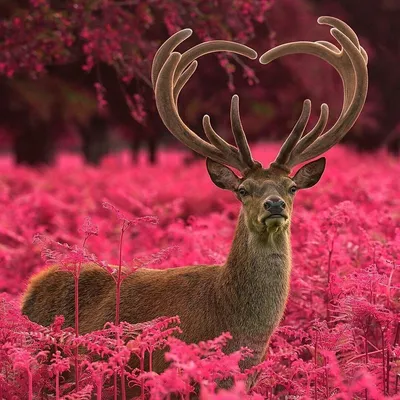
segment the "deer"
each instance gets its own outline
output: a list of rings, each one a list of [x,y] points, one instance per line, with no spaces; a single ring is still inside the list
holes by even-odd
[[[282,319],[289,293],[292,264],[290,236],[294,199],[297,191],[315,186],[325,170],[326,159],[320,156],[340,141],[353,126],[364,106],[368,89],[367,56],[354,31],[344,22],[333,17],[324,16],[318,19],[318,23],[330,26],[332,35],[341,47],[325,41],[299,41],[282,44],[265,52],[258,61],[265,65],[283,56],[302,53],[317,56],[335,68],[342,78],[344,97],[341,113],[332,127],[326,131],[329,111],[327,104],[322,104],[318,120],[313,128],[306,132],[306,128],[311,112],[311,100],[305,100],[300,116],[272,163],[265,169],[260,162],[253,159],[240,117],[238,96],[234,95],[231,100],[230,117],[232,131],[236,146],[229,144],[213,129],[208,114],[203,117],[203,128],[208,141],[190,129],[181,118],[178,109],[179,93],[197,69],[197,58],[210,53],[225,51],[256,59],[258,54],[247,46],[231,41],[213,40],[199,44],[181,54],[174,49],[192,35],[191,29],[181,30],[164,42],[155,55],[152,66],[151,75],[157,109],[164,124],[173,135],[187,147],[206,158],[207,171],[213,183],[219,188],[231,191],[242,205],[230,251],[224,265],[198,265],[159,270],[148,268],[140,269],[125,279],[121,287],[120,320],[135,324],[151,320],[161,316],[180,316],[182,333],[179,337],[185,342],[192,343],[211,339],[225,332],[231,332],[232,338],[226,349],[227,354],[246,346],[253,351],[251,356],[241,362],[240,368],[246,369],[263,361],[266,356],[270,338]],[[31,278],[22,300],[22,312],[31,320],[42,325],[50,325],[56,315],[65,315],[65,326],[74,326],[74,281],[72,275],[56,266],[50,266]],[[89,264],[82,267],[79,284],[79,317],[81,334],[101,329],[107,322],[115,319],[115,283],[111,276],[99,266]],[[153,358],[153,370],[160,373],[168,366],[162,351]],[[290,171],[299,164],[303,164],[294,175]]]

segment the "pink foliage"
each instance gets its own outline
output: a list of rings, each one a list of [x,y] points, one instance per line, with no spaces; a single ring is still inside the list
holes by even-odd
[[[10,78],[23,74],[36,78],[46,73],[49,66],[68,64],[81,58],[83,71],[90,72],[102,63],[112,66],[116,72],[133,118],[140,123],[145,123],[146,113],[144,99],[141,94],[128,95],[128,85],[135,80],[144,81],[149,85],[150,62],[159,46],[166,38],[184,27],[192,27],[201,41],[216,39],[236,40],[245,43],[254,38],[257,24],[266,22],[266,15],[273,5],[275,0],[254,0],[250,3],[246,0],[216,0],[212,1],[183,0],[179,3],[163,0],[157,0],[149,2],[137,1],[116,1],[102,0],[91,2],[84,0],[76,0],[62,5],[46,0],[29,0],[23,8],[17,4],[12,9],[11,16],[0,19],[1,38],[6,38],[0,42],[0,74]],[[99,110],[103,111],[107,105],[105,98],[106,91],[99,76],[95,86]],[[228,74],[231,83],[233,76],[233,65],[227,55],[220,55],[221,63]],[[250,67],[245,67],[245,75],[250,82],[254,80],[253,73]]]
[[[400,198],[399,163],[385,154],[361,155],[340,147],[328,153],[327,171],[316,188],[297,194],[292,230],[293,266],[290,297],[284,319],[272,338],[266,360],[246,373],[241,373],[237,363],[250,352],[246,349],[230,355],[223,355],[224,344],[229,340],[228,332],[209,342],[188,345],[178,340],[179,318],[159,319],[136,325],[112,320],[102,331],[76,336],[73,328],[62,328],[63,318],[59,316],[51,327],[43,327],[32,323],[20,314],[18,298],[25,288],[28,277],[44,267],[42,255],[69,268],[88,261],[98,263],[112,274],[111,264],[128,266],[121,273],[131,274],[139,267],[166,268],[197,264],[223,263],[229,249],[239,208],[234,196],[213,186],[207,175],[203,161],[184,166],[182,154],[163,152],[159,166],[130,165],[126,154],[109,157],[99,169],[86,168],[76,157],[64,156],[56,167],[36,170],[12,166],[3,160],[0,164],[0,204],[4,212],[0,213],[0,332],[0,398],[14,399],[41,398],[89,399],[92,395],[112,397],[114,383],[123,378],[142,389],[142,397],[161,399],[178,392],[187,399],[197,386],[202,399],[273,399],[284,398],[313,399],[399,399],[400,353]],[[130,355],[148,360],[154,350],[169,346],[166,356],[172,365],[161,375],[144,368],[132,371],[127,364]],[[63,378],[75,368],[74,352],[78,345],[87,350],[79,356],[80,379],[79,392],[75,392],[75,382]],[[258,160],[271,160],[278,149],[271,145],[255,147],[254,154]],[[231,378],[234,386],[228,390],[216,391],[216,380]],[[256,378],[251,391],[247,390],[244,379],[250,375]]]

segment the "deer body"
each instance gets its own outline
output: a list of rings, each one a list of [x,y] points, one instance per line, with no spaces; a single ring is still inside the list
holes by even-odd
[[[290,263],[289,231],[275,233],[261,241],[249,234],[243,221],[244,217],[241,213],[231,251],[226,264],[210,266],[194,266],[163,270],[141,269],[125,279],[121,289],[121,320],[133,323],[143,322],[162,316],[180,316],[183,333],[180,337],[188,343],[194,343],[216,337],[223,332],[230,331],[233,336],[228,351],[234,351],[245,345],[254,350],[254,357],[246,362],[246,367],[260,362],[264,356],[269,336],[277,325],[283,313],[289,289]],[[22,310],[32,321],[44,325],[52,323],[56,315],[65,315],[65,326],[74,326],[74,280],[72,274],[53,266],[41,272],[33,278],[23,300]],[[115,283],[111,276],[99,266],[87,265],[82,268],[79,285],[80,301],[80,334],[104,328],[104,323],[115,320]],[[154,370],[161,371],[166,365],[160,353],[154,360]]]
[[[310,188],[318,182],[325,168],[325,159],[322,157],[310,162],[334,146],[352,128],[364,105],[368,84],[366,52],[360,45],[356,34],[343,21],[330,17],[320,17],[317,22],[332,26],[331,32],[341,47],[325,41],[286,43],[268,51],[260,57],[261,64],[267,64],[281,56],[298,53],[315,55],[332,65],[340,73],[345,91],[342,111],[337,121],[328,131],[324,132],[328,118],[328,105],[322,104],[319,120],[309,132],[305,132],[311,111],[311,102],[306,100],[299,118],[274,161],[265,169],[252,156],[240,119],[238,95],[232,97],[230,118],[236,147],[229,144],[213,130],[208,114],[203,119],[203,128],[209,141],[205,141],[185,124],[179,114],[177,104],[180,92],[195,71],[199,56],[218,51],[228,51],[254,59],[257,55],[255,51],[244,45],[225,41],[210,41],[196,46],[181,54],[175,51],[176,47],[191,35],[191,29],[182,30],[171,37],[160,47],[154,58],[151,75],[157,107],[161,118],[171,133],[189,148],[207,158],[207,170],[214,184],[235,194],[242,206],[235,235],[229,256],[224,266],[196,266],[164,270],[141,269],[125,280],[122,286],[120,319],[131,323],[144,322],[160,316],[179,316],[181,320],[182,339],[190,343],[214,338],[227,330],[234,336],[228,347],[228,353],[246,345],[254,351],[254,356],[243,363],[241,367],[248,367],[262,360],[270,337],[282,317],[288,296],[291,265],[290,242],[290,224],[295,193],[300,189]],[[74,283],[71,275],[53,267],[33,278],[23,300],[23,312],[36,322],[47,325],[51,323],[55,315],[64,314],[67,325],[72,326],[74,322]],[[79,284],[80,322],[81,333],[101,329],[106,322],[115,320],[115,288],[113,278],[98,267],[88,266],[82,270]],[[166,366],[160,353],[154,360],[154,369],[159,372]],[[307,161],[293,176],[289,176],[293,167]],[[238,170],[242,176],[238,176],[229,167]]]

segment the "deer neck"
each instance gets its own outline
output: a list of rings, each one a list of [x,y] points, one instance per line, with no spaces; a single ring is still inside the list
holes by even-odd
[[[246,226],[244,213],[241,212],[238,222],[231,250],[226,263],[223,269],[221,291],[225,299],[225,304],[230,304],[225,312],[232,316],[230,331],[236,330],[238,334],[243,334],[247,337],[259,338],[260,343],[265,343],[279,322],[282,317],[288,295],[291,265],[290,232],[290,227],[262,237],[249,231]],[[254,343],[247,343],[251,347],[256,347]]]

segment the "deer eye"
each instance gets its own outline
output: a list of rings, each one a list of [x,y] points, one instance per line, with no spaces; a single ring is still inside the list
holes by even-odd
[[[240,195],[241,196],[245,196],[249,193],[243,188],[239,188],[238,192]]]
[[[293,194],[294,195],[297,191],[298,190],[296,186],[292,186],[289,190],[290,194]]]

